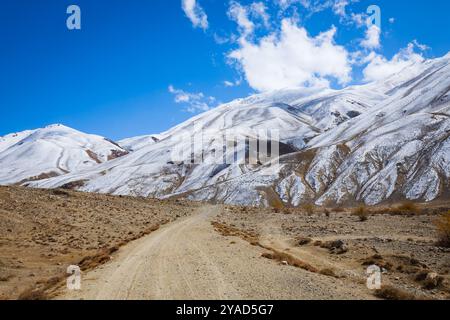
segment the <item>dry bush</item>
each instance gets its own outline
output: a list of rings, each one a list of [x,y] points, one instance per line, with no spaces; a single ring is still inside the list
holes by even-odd
[[[319,274],[330,277],[338,278],[338,277],[334,271],[334,270],[326,268],[327,269],[323,269],[319,271]]]
[[[449,211],[444,214],[436,221],[436,225],[438,234],[438,241],[437,245],[442,247],[446,247],[449,248],[450,246],[450,211]]]
[[[417,300],[416,296],[412,294],[395,287],[391,286],[384,286],[380,289],[375,291],[374,295],[379,298],[381,299],[390,300]]]
[[[295,242],[296,241],[298,246],[304,246],[310,244],[313,240],[311,238],[299,236],[300,237],[295,238]]]
[[[335,207],[337,208],[333,208],[332,211],[336,213],[340,213],[345,212],[345,209],[341,207]]]
[[[273,209],[274,214],[275,213],[279,213],[283,211],[284,205],[282,201],[278,199],[277,199],[273,201],[272,201],[271,205]]]
[[[393,210],[396,211],[401,214],[408,214],[413,215],[418,213],[419,211],[419,209],[416,204],[410,201],[405,201],[397,207],[397,208]]]
[[[40,300],[49,300],[49,296],[48,296],[45,291],[46,290],[29,288],[25,290],[19,295],[18,300],[27,300],[31,301]]]
[[[263,247],[268,250],[272,251],[272,253],[264,253],[263,252],[262,257],[272,260],[275,260],[281,262],[286,262],[289,266],[293,266],[310,272],[317,273],[320,271],[318,269],[303,261],[297,258],[290,254],[276,250],[275,249],[262,246]]]
[[[306,212],[307,214],[311,216],[312,215],[315,213],[315,206],[311,204],[305,204],[301,206],[302,211]]]
[[[101,250],[95,254],[90,256],[87,256],[80,260],[77,265],[82,269],[80,270],[86,271],[92,269],[109,261],[110,261],[111,257],[112,254],[119,250],[119,246],[114,246],[110,248],[106,248]]]
[[[268,252],[261,254],[261,257],[271,260],[275,259],[274,258],[274,255],[271,253],[266,253]]]
[[[214,228],[216,232],[220,233],[223,236],[230,237],[234,237],[232,236],[238,237],[247,242],[255,246],[259,245],[259,235],[254,232],[250,231],[240,230],[235,227],[231,226],[215,221],[211,222],[211,223]]]
[[[354,210],[352,214],[358,217],[361,222],[367,221],[369,216],[369,212],[367,208],[365,206],[361,206],[355,209]]]

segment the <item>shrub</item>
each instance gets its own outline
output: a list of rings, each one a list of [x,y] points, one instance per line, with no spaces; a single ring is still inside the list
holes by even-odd
[[[390,300],[416,300],[416,298],[414,295],[392,286],[384,286],[380,289],[375,291],[375,296],[381,299]]]
[[[323,269],[319,271],[319,274],[330,277],[338,278],[338,277],[334,271],[334,270],[327,268],[325,269]]]
[[[305,204],[301,207],[304,212],[305,212],[309,215],[313,215],[315,211],[315,209],[314,205],[310,204]]]
[[[414,214],[418,213],[419,209],[418,209],[417,205],[412,202],[408,201],[406,201],[399,205],[397,209],[401,212],[403,213],[410,214]]]
[[[284,208],[284,204],[280,201],[275,201],[271,204],[272,206],[273,212],[276,213],[280,213],[282,212]]]
[[[369,212],[365,206],[360,206],[353,211],[353,215],[357,216],[361,222],[367,221],[369,216]]]
[[[19,295],[18,300],[27,300],[31,301],[36,300],[48,300],[49,298],[45,291],[41,289],[37,289],[29,288],[24,291]]]
[[[444,214],[436,221],[436,225],[438,234],[438,243],[436,243],[440,246],[449,248],[450,246],[450,211],[448,211],[448,212]]]

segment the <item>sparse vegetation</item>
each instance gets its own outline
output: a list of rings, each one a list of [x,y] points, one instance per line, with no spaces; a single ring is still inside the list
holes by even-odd
[[[315,212],[315,206],[311,204],[305,204],[301,206],[301,210],[306,213],[310,216],[314,214]]]
[[[238,228],[222,223],[215,221],[211,223],[215,230],[224,236],[233,236],[241,238],[241,239],[246,241],[255,246],[259,244],[258,239],[259,241],[259,235],[254,232],[246,231],[239,230]]]
[[[160,225],[191,214],[198,205],[193,203],[126,197],[84,193],[65,189],[46,190],[17,187],[0,187],[0,211],[6,214],[0,218],[0,241],[5,249],[5,238],[8,238],[8,250],[3,250],[0,265],[0,295],[8,299],[18,299],[20,294],[22,299],[44,299],[47,293],[41,290],[52,292],[54,284],[52,277],[61,274],[65,280],[67,265],[79,265],[82,270],[88,270],[110,260],[111,255],[124,245],[135,239],[140,238],[157,230]],[[45,288],[51,286],[50,290]]]
[[[320,271],[318,269],[303,261],[302,261],[290,254],[276,250],[272,248],[262,246],[266,249],[272,251],[272,253],[264,253],[263,252],[262,257],[272,260],[275,260],[281,262],[286,262],[288,266],[293,266],[310,272],[317,273]]]
[[[418,206],[414,203],[410,201],[405,201],[396,208],[395,207],[394,212],[396,211],[400,213],[400,214],[413,215],[417,214],[419,211],[419,210]]]
[[[318,272],[322,275],[324,275],[330,277],[338,278],[338,277],[334,271],[334,270],[327,268],[321,270]]]
[[[437,244],[442,247],[446,247],[449,248],[450,246],[450,211],[449,211],[444,214],[436,221],[436,225],[438,234],[438,240]]]
[[[29,288],[25,290],[19,295],[18,300],[26,300],[30,301],[43,300],[48,300],[49,298],[45,291],[46,290],[39,289]]]
[[[354,210],[352,214],[355,216],[357,216],[361,222],[367,221],[369,217],[369,210],[364,206],[360,206]]]
[[[381,299],[390,300],[417,300],[416,296],[410,293],[395,287],[386,285],[387,286],[382,286],[382,288],[378,290],[375,291],[374,295],[379,298]]]
[[[279,213],[283,211],[284,206],[283,202],[279,199],[273,199],[273,201],[271,203],[272,208],[275,213]]]
[[[298,237],[297,236],[296,241],[299,246],[304,246],[310,244],[312,241],[312,239],[307,237]]]

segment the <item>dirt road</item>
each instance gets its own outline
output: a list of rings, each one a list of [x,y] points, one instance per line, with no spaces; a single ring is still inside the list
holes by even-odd
[[[122,248],[111,262],[83,275],[82,280],[82,291],[64,291],[57,299],[139,299],[195,299],[356,299],[372,298],[361,284],[350,284],[342,280],[313,273],[297,268],[281,265],[261,257],[262,249],[237,238],[224,237],[216,232],[211,225],[211,221],[221,210],[220,206],[201,207],[198,213],[190,217],[181,219],[163,227],[159,230]]]

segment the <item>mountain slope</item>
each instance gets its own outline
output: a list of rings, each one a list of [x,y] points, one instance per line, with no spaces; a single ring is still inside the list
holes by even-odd
[[[85,169],[124,155],[128,152],[109,140],[99,136],[85,134],[62,125],[52,125],[45,128],[12,134],[0,138],[0,183],[5,184],[23,183],[61,175]]]
[[[195,199],[204,199],[212,196],[218,201],[246,203],[242,193],[247,189],[246,194],[252,193],[252,200],[258,199],[255,204],[269,204],[274,201],[282,201],[291,205],[298,205],[305,202],[313,201],[319,204],[327,204],[363,202],[370,204],[375,204],[391,199],[431,200],[448,195],[450,171],[450,75],[449,56],[444,58],[426,62],[419,71],[420,74],[390,90],[390,96],[382,103],[356,118],[348,121],[316,137],[309,142],[305,151],[282,158],[280,168],[267,179],[267,173],[271,168],[263,168],[234,180],[228,181],[216,187],[196,191],[188,197]]]
[[[79,171],[29,184],[33,186],[50,188],[71,185],[86,191],[130,195],[165,197],[180,196],[198,200],[207,200],[250,205],[269,205],[282,202],[296,206],[306,202],[314,202],[318,204],[360,202],[373,204],[398,198],[432,200],[447,194],[449,188],[450,166],[449,124],[450,54],[442,58],[413,64],[401,72],[379,82],[347,88],[339,91],[329,90],[322,92],[307,90],[289,89],[257,95],[234,101],[197,116],[160,135],[128,139],[123,142],[124,147],[135,151],[122,158]],[[228,146],[223,154],[219,151],[236,137],[280,143],[281,158],[271,167],[264,161],[250,161],[259,154],[249,154],[247,145]],[[199,135],[206,137],[203,145],[194,144],[194,151],[190,147]],[[224,164],[215,158],[235,159]],[[278,130],[279,134],[274,134],[268,130]],[[231,131],[233,138],[227,138]]]
[[[237,100],[200,115],[168,131],[157,136],[157,143],[153,138],[147,146],[138,145],[140,141],[149,137],[132,139],[122,142],[124,146],[131,142],[130,147],[137,150],[122,159],[87,170],[40,182],[32,185],[52,188],[70,183],[83,181],[82,190],[95,192],[159,197],[186,192],[213,185],[240,176],[257,168],[258,164],[245,163],[246,145],[238,144],[237,149],[227,148],[225,155],[227,159],[239,158],[239,162],[233,162],[228,165],[218,164],[213,161],[216,156],[215,151],[222,146],[221,136],[226,133],[230,133],[242,141],[246,136],[257,139],[257,135],[262,130],[262,137],[268,140],[272,139],[269,130],[278,130],[279,137],[275,138],[282,143],[280,152],[290,153],[304,148],[309,140],[321,134],[322,130],[314,125],[318,122],[313,117],[293,105],[309,99],[311,92],[306,92],[295,89],[286,89],[274,93],[257,95],[244,99]],[[359,95],[350,90],[342,92],[330,91],[318,93],[312,92],[314,99],[340,99],[342,108],[351,111],[355,101],[369,108],[385,98],[381,94]],[[206,138],[203,145],[197,146],[196,155],[204,160],[196,164],[191,164],[191,137],[202,135]],[[336,116],[329,112],[328,123],[337,125]],[[186,156],[178,159],[173,158],[174,149]],[[137,147],[133,148],[133,142],[138,143]],[[354,100],[346,99],[350,94]],[[328,104],[325,108],[334,106]]]

